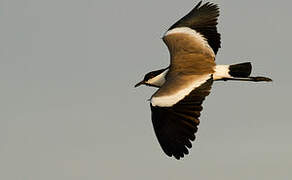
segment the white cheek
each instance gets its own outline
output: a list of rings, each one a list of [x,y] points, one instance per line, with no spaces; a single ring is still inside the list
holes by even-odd
[[[155,77],[155,78],[148,80],[147,83],[150,84],[158,86],[162,86],[163,85],[165,81],[164,77],[160,78],[161,77]]]
[[[165,77],[168,71],[167,69],[166,71],[165,71],[159,75],[153,78],[148,80],[146,83],[153,85],[161,87],[159,86],[162,86],[165,82]]]

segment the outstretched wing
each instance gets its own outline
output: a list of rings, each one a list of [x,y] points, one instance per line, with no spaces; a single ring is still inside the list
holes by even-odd
[[[218,22],[217,22],[219,15],[219,8],[216,4],[210,3],[208,2],[202,5],[202,1],[200,1],[189,13],[174,24],[170,27],[163,38],[167,46],[169,47],[168,41],[165,41],[165,37],[173,32],[180,30],[181,32],[182,28],[184,31],[193,32],[197,32],[195,33],[191,33],[197,35],[196,39],[202,39],[206,40],[207,44],[211,47],[214,54],[217,54],[218,50],[221,46],[220,35],[217,30],[216,24],[217,26]],[[185,47],[185,49],[187,48],[189,47]]]
[[[170,99],[164,98],[167,97],[162,95],[162,100],[158,101],[153,100],[153,98],[161,98],[161,97],[154,96],[151,101],[152,121],[154,128],[155,133],[162,148],[165,153],[169,156],[173,156],[177,159],[182,158],[189,153],[187,149],[192,147],[191,141],[195,141],[195,134],[200,121],[199,122],[200,113],[202,109],[202,102],[204,101],[205,97],[209,95],[211,87],[213,81],[210,77],[206,81],[206,77],[201,79],[201,81],[197,82],[197,86],[186,96],[178,102],[173,105],[166,101],[171,101],[171,97]]]
[[[156,136],[164,152],[169,156],[173,156],[178,159],[184,157],[185,154],[188,154],[188,149],[192,146],[191,141],[195,140],[195,135],[199,121],[200,112],[202,109],[202,103],[205,98],[210,92],[211,87],[213,80],[211,76],[214,72],[215,62],[214,63],[215,56],[220,46],[220,35],[217,31],[216,25],[219,12],[217,5],[210,3],[203,4],[203,6],[201,1],[192,11],[173,25],[164,35],[163,39],[169,50],[171,58],[171,63],[166,77],[166,81],[156,93],[152,96],[151,101],[152,120]]]
[[[164,152],[169,156],[173,156],[177,159],[183,158],[185,154],[188,154],[188,149],[192,146],[191,141],[195,140],[195,135],[199,121],[200,112],[202,109],[202,103],[210,91],[213,80],[211,76],[214,72],[215,65],[214,58],[220,46],[220,34],[216,31],[217,19],[219,12],[217,5],[207,3],[201,6],[201,1],[192,11],[172,26],[164,35],[163,39],[169,50],[171,58],[171,62],[168,73],[166,75],[166,81],[157,92],[155,92],[151,99],[152,120],[156,136]]]

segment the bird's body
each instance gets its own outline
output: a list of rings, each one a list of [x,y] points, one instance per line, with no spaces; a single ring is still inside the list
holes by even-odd
[[[151,97],[150,103],[152,114],[152,120],[155,132],[161,147],[168,156],[173,156],[178,160],[188,153],[188,149],[192,146],[191,142],[195,139],[200,114],[205,97],[209,95],[213,81],[220,80],[234,80],[257,81],[270,81],[271,79],[263,77],[250,77],[251,69],[251,63],[243,63],[232,65],[216,65],[215,60],[216,54],[221,46],[220,41],[220,35],[217,31],[217,21],[219,14],[219,9],[217,5],[210,3],[206,3],[202,5],[202,0],[193,10],[173,25],[169,29],[164,35],[163,40],[169,49],[170,55],[170,66],[166,68],[148,73],[141,82],[136,85],[136,87],[142,84],[159,88]]]

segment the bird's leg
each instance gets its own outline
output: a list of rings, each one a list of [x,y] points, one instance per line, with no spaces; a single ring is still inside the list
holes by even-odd
[[[270,82],[273,80],[267,77],[256,76],[258,77],[254,77],[240,78],[224,78],[216,80],[217,81],[226,81],[230,80],[237,81],[245,81],[260,82],[264,82],[262,81],[266,82]]]

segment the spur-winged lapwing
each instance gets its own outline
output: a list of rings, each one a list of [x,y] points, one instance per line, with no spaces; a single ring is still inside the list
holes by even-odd
[[[209,2],[204,4],[200,1],[189,13],[170,27],[163,37],[163,40],[167,46],[170,53],[170,63],[169,67],[146,74],[143,80],[134,86],[136,87],[142,84],[160,88],[151,96],[150,103],[152,114],[152,121],[155,133],[164,152],[169,156],[174,156],[177,160],[189,153],[187,149],[192,147],[191,141],[195,140],[195,135],[199,122],[200,112],[202,109],[202,103],[209,94],[213,81],[226,80],[255,81],[253,82],[272,81],[269,77],[250,77],[252,67],[250,62],[231,65],[216,65],[215,60],[216,53],[220,47],[220,35],[217,31],[217,21],[219,14],[219,9],[217,5]]]

